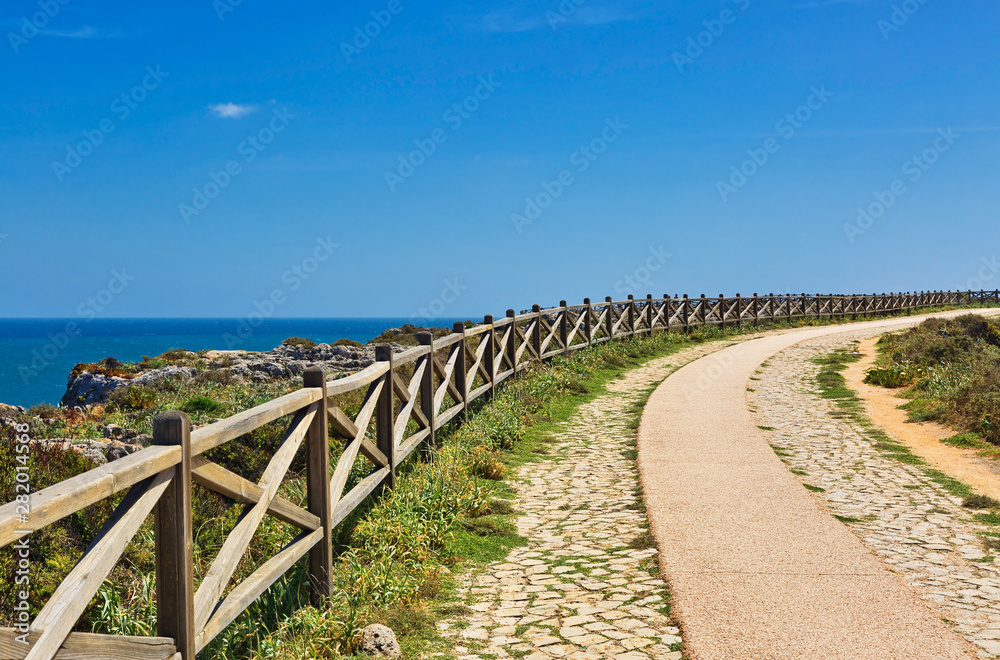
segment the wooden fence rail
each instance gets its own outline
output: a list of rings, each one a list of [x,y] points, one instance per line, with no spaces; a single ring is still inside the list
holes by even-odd
[[[376,363],[348,377],[331,380],[318,368],[305,371],[302,389],[193,431],[188,416],[179,412],[162,413],[154,420],[152,446],[30,495],[29,503],[15,502],[0,507],[0,547],[9,546],[36,531],[115,494],[126,494],[87,551],[26,629],[0,628],[0,659],[48,660],[57,658],[190,660],[300,559],[308,557],[313,602],[317,604],[330,595],[332,530],[371,495],[393,486],[397,467],[416,450],[433,447],[437,430],[469,411],[470,404],[534,362],[611,340],[664,331],[684,332],[696,327],[758,325],[807,319],[853,319],[910,313],[932,307],[1000,304],[1000,292],[936,292],[863,295],[779,294],[725,297],[688,296],[584,302],[518,314],[510,309],[502,320],[487,316],[482,324],[468,328],[456,322],[452,334],[438,340],[424,333],[415,347],[394,355],[389,346],[376,346]],[[71,631],[149,514],[154,516],[158,628],[156,637],[132,637],[79,633]],[[194,578],[191,501],[193,483],[244,504],[244,511],[196,589]],[[205,452],[282,418],[290,419],[282,442],[256,484],[206,458]],[[237,585],[229,584],[259,525],[267,514],[299,529],[299,535]],[[307,506],[303,509],[277,493],[297,451],[305,445]],[[359,411],[353,418],[336,404],[337,396],[356,391],[365,392]],[[372,465],[369,474],[347,488],[359,454]],[[331,433],[344,442],[330,442]]]

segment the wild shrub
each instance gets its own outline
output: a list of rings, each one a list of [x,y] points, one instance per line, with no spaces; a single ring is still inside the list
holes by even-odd
[[[187,400],[181,405],[180,410],[190,414],[210,414],[218,412],[222,409],[222,405],[213,399],[209,397],[201,395],[197,395]]]
[[[995,321],[971,313],[950,319],[934,318],[904,332],[885,336],[880,340],[881,354],[874,368],[867,373],[866,382],[888,387],[910,386],[906,393],[912,400],[907,406],[912,418],[942,421],[964,431],[972,431],[993,444],[1000,444],[1000,330]]]
[[[155,405],[157,397],[155,393],[141,386],[131,386],[119,388],[111,392],[108,399],[108,407],[112,409],[116,409],[128,411],[143,410],[147,409]]]
[[[282,345],[302,348],[306,350],[313,349],[318,345],[312,339],[299,337],[295,337],[289,337],[282,342]]]

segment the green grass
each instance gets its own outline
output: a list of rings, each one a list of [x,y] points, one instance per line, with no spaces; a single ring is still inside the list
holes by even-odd
[[[910,400],[904,407],[912,421],[934,420],[964,431],[950,440],[949,445],[984,449],[980,442],[985,441],[995,446],[1000,444],[1000,328],[995,320],[972,314],[967,314],[950,319],[933,318],[905,331],[885,334],[878,343],[879,353],[875,365],[866,373],[866,382],[888,387],[907,387],[901,394]]]
[[[977,433],[970,432],[958,434],[942,440],[941,442],[947,445],[962,448],[991,449],[994,446],[979,437]]]
[[[813,360],[821,367],[816,379],[819,396],[832,400],[836,406],[838,415],[853,422],[862,434],[872,442],[872,446],[879,450],[886,457],[907,465],[919,466],[927,477],[950,494],[959,497],[966,497],[973,494],[967,485],[939,470],[931,468],[905,445],[894,440],[881,429],[874,425],[864,412],[862,402],[855,392],[849,388],[842,374],[849,364],[858,360],[860,356],[852,350],[842,349]]]

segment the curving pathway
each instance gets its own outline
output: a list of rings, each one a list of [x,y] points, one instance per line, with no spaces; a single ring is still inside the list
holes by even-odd
[[[934,481],[923,466],[903,463],[880,452],[862,428],[838,415],[832,403],[813,394],[818,367],[813,359],[851,345],[858,337],[844,333],[805,342],[779,354],[758,375],[749,398],[757,424],[774,429],[766,434],[779,449],[782,460],[832,513],[841,517],[860,540],[958,631],[977,646],[982,657],[996,657],[1000,652],[1000,565],[994,563],[998,556],[984,547],[978,533],[992,530],[972,519],[972,512],[961,507],[962,498],[952,496]]]
[[[512,550],[504,560],[488,565],[480,573],[464,576],[458,590],[472,613],[447,619],[437,624],[452,653],[436,656],[472,660],[502,658],[554,659],[679,660],[681,637],[665,607],[669,595],[657,569],[657,550],[643,539],[646,530],[632,454],[635,432],[628,428],[628,409],[650,388],[658,384],[677,367],[721,348],[723,343],[709,343],[645,364],[608,385],[608,392],[581,406],[549,445],[551,453],[546,459],[523,466],[512,480],[517,495],[515,507],[524,513],[517,518],[518,532],[528,540],[527,546]]]
[[[661,550],[660,567],[672,590],[674,610],[682,625],[685,647],[692,660],[784,659],[933,660],[973,657],[977,649],[951,630],[918,596],[820,503],[778,459],[747,407],[747,380],[768,358],[799,343],[837,334],[869,335],[923,321],[923,317],[790,331],[732,346],[679,369],[657,389],[646,408],[639,434],[639,464],[652,530]]]

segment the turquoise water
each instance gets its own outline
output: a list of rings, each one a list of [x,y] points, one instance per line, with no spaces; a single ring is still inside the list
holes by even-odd
[[[172,348],[182,348],[196,351],[204,349],[270,350],[290,336],[308,337],[318,342],[331,342],[344,337],[365,343],[389,328],[401,326],[410,320],[400,318],[313,319],[278,319],[254,320],[258,325],[252,328],[245,319],[0,319],[0,403],[28,406],[39,403],[58,403],[65,390],[70,369],[80,362],[93,362],[109,356],[124,361],[138,361],[145,355],[154,356]],[[450,327],[455,319],[435,319],[434,325]]]

